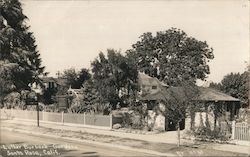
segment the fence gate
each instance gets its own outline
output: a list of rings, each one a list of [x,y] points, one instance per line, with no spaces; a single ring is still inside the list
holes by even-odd
[[[233,127],[234,131],[233,132],[234,136],[233,134],[233,139],[243,141],[250,141],[250,124],[245,123],[247,122],[243,122],[241,123],[236,123]]]

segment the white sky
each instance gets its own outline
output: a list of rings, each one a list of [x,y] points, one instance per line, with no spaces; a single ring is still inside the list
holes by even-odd
[[[31,29],[34,33],[42,59],[47,71],[53,76],[59,71],[72,67],[79,69],[83,67],[90,68],[90,62],[93,61],[100,51],[104,51],[108,48],[120,49],[124,52],[125,50],[130,49],[132,44],[139,40],[139,36],[146,32],[153,32],[166,30],[172,27],[179,28],[183,30],[190,36],[202,41],[206,40],[214,50],[215,59],[210,62],[210,69],[211,73],[207,80],[218,82],[228,73],[233,72],[243,72],[249,59],[249,2],[246,0],[232,0],[190,1],[122,1],[74,1],[70,0],[52,1],[42,1],[22,0],[24,12],[29,18],[28,24],[31,25]]]

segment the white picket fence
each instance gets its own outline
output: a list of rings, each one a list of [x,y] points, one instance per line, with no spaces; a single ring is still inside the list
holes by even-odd
[[[101,128],[112,129],[112,124],[113,126],[112,119],[112,115],[105,115],[83,114],[63,113],[46,112],[43,111],[39,112],[39,120],[43,122],[51,122],[61,124],[72,124],[86,126],[91,127],[97,127]],[[37,111],[18,110],[14,109],[0,109],[0,119],[11,119],[15,118],[20,119],[24,119],[36,121],[37,119]]]
[[[250,124],[245,123],[247,122],[235,123],[235,121],[233,121],[232,124],[232,138],[233,140],[246,141],[250,141]]]

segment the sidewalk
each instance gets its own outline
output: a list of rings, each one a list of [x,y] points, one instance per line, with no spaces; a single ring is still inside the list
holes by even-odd
[[[144,135],[140,134],[128,133],[121,132],[109,130],[105,130],[89,128],[78,126],[76,125],[72,126],[54,123],[50,123],[40,122],[41,129],[42,128],[46,128],[57,129],[66,131],[70,131],[94,134],[110,136],[117,137],[125,139],[129,139],[138,140],[157,143],[168,144],[176,145],[177,142],[176,133],[175,131],[155,134],[150,134]],[[204,143],[199,143],[199,147],[205,149],[210,149],[222,151],[232,152],[239,153],[250,154],[250,150],[249,147],[245,146],[236,145],[228,144],[222,144],[210,143],[202,144]],[[36,121],[29,121],[17,119],[13,119],[15,120],[4,120],[4,123],[9,123],[15,125],[21,125],[32,126],[36,126]],[[194,141],[189,140],[181,139],[181,144],[184,145],[193,145]],[[182,136],[183,132],[181,132]]]
[[[53,123],[49,122],[49,123],[40,121],[40,126],[43,127],[50,128],[54,128],[64,130],[77,131],[86,132],[90,133],[103,135],[114,136],[124,138],[128,138],[133,139],[146,141],[151,142],[166,143],[173,144],[177,144],[177,135],[175,131],[161,133],[155,134],[147,134],[147,135],[131,133],[126,133],[113,130],[101,129],[100,127],[99,129],[84,127],[80,125],[72,124],[71,126],[71,124]],[[11,123],[28,125],[35,126],[38,124],[36,123],[38,122],[34,121],[19,119],[14,119],[12,120],[8,120],[5,122]],[[182,139],[181,142],[183,144],[192,142],[193,141]],[[181,132],[181,136],[183,133],[184,132]]]

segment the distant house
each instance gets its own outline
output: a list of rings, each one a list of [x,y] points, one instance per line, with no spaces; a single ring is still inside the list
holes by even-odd
[[[40,85],[36,83],[32,84],[31,87],[32,90],[41,95],[42,94],[43,94],[44,89],[56,89],[62,86],[66,86],[66,80],[62,78],[47,77],[43,77],[41,78],[42,82],[42,85]]]

